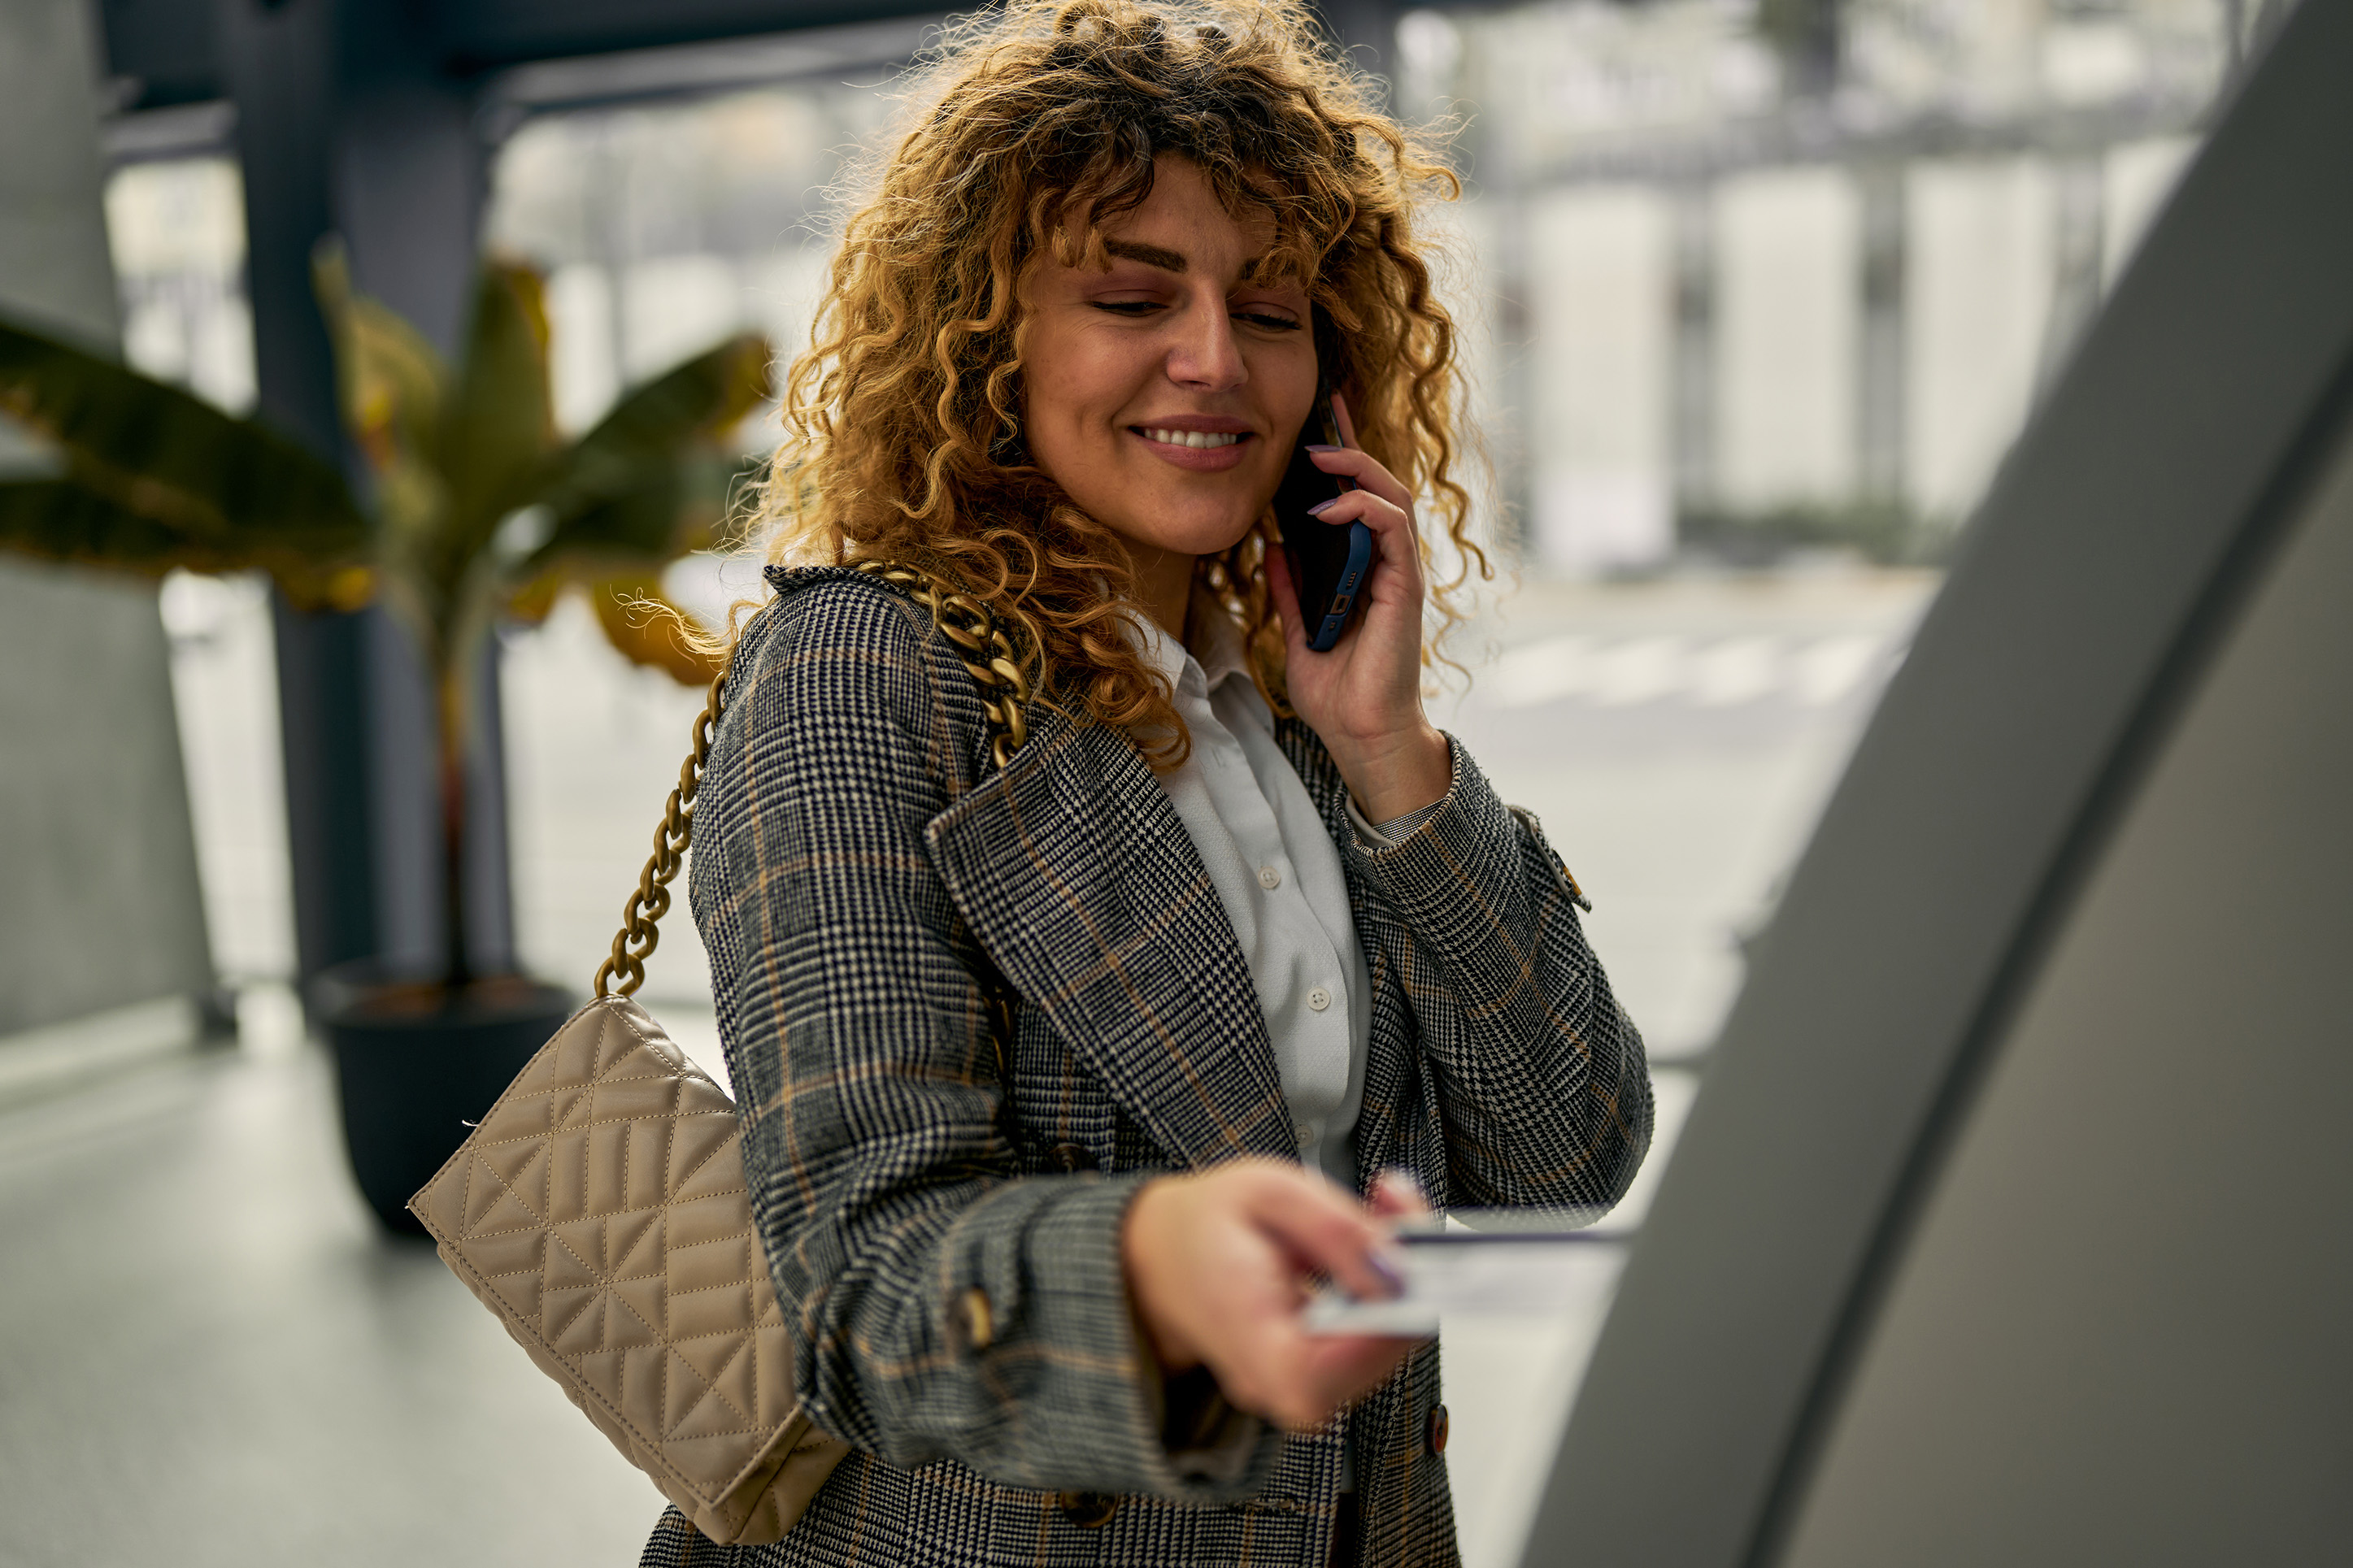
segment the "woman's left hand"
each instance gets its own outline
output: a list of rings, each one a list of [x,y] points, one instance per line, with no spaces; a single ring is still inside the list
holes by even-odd
[[[1366,818],[1377,824],[1407,815],[1440,799],[1451,786],[1451,755],[1445,738],[1429,721],[1421,707],[1422,616],[1425,588],[1412,497],[1384,466],[1359,448],[1314,449],[1314,459],[1324,472],[1351,479],[1356,487],[1326,505],[1318,521],[1333,528],[1361,521],[1373,531],[1375,562],[1360,592],[1360,609],[1333,649],[1312,652],[1283,551],[1269,551],[1268,580],[1285,637],[1287,683],[1292,705],[1324,742]],[[1344,431],[1349,428],[1343,402],[1335,398]]]

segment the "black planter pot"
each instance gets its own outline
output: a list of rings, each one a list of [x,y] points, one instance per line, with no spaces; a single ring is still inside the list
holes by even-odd
[[[328,970],[315,984],[316,1012],[336,1059],[343,1123],[353,1171],[364,1197],[388,1230],[411,1237],[426,1234],[404,1205],[434,1174],[533,1056],[568,1017],[575,1004],[563,989],[514,976],[479,980],[453,994],[437,980],[398,975],[364,962]]]

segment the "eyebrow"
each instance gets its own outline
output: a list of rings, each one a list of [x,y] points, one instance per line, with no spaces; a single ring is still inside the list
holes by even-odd
[[[1187,259],[1179,253],[1149,244],[1106,238],[1103,245],[1107,254],[1134,261],[1175,274],[1184,274],[1190,268]],[[1260,258],[1244,261],[1240,272],[1240,281],[1249,281],[1255,276],[1260,265]]]
[[[1106,254],[1122,258],[1172,273],[1182,274],[1188,270],[1188,261],[1180,254],[1156,246],[1108,238],[1103,242]]]

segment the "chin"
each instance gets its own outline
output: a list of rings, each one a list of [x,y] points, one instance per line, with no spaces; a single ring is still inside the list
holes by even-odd
[[[1130,537],[1145,540],[1164,549],[1193,555],[1215,554],[1230,547],[1248,534],[1267,503],[1261,499],[1255,504],[1235,493],[1205,495],[1187,486],[1172,493],[1164,490],[1133,518],[1134,526],[1120,529]]]
[[[1127,534],[1175,552],[1195,556],[1213,555],[1229,549],[1249,534],[1255,515],[1236,518],[1230,514],[1196,520],[1172,521],[1164,516],[1154,525]]]

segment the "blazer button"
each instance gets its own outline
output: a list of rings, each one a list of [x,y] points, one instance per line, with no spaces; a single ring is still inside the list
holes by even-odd
[[[1425,1426],[1425,1436],[1428,1451],[1434,1456],[1442,1455],[1447,1446],[1450,1435],[1450,1416],[1445,1405],[1440,1404],[1434,1406],[1428,1415]]]
[[[1060,1510],[1069,1522],[1082,1529],[1098,1529],[1108,1523],[1116,1512],[1118,1500],[1114,1496],[1091,1491],[1063,1491],[1059,1498]]]
[[[1072,1142],[1066,1142],[1056,1143],[1049,1152],[1048,1158],[1055,1167],[1067,1173],[1073,1173],[1085,1170],[1095,1170],[1097,1166],[1092,1155],[1084,1146]]]
[[[967,1345],[974,1351],[985,1350],[992,1342],[994,1336],[993,1311],[986,1291],[976,1286],[965,1290],[957,1300],[958,1323]]]

